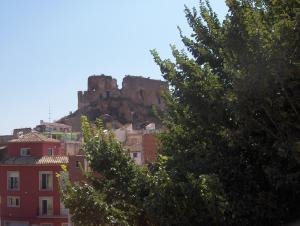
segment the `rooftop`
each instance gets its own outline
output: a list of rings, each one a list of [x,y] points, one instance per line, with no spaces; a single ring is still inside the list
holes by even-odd
[[[27,143],[36,142],[34,143],[41,142],[53,142],[58,143],[61,141],[51,138],[49,138],[39,133],[35,132],[32,132],[25,134],[16,139],[10,140],[9,143]]]
[[[69,125],[64,124],[60,123],[53,122],[53,123],[41,121],[40,125],[43,125],[49,128],[59,127],[60,128],[64,128],[71,129],[71,126]]]
[[[12,135],[1,135],[0,138],[0,143],[6,143],[10,140],[14,138],[14,136]]]
[[[0,161],[0,164],[3,165],[51,165],[66,164],[69,162],[69,158],[66,156],[45,156],[41,157],[13,157]]]

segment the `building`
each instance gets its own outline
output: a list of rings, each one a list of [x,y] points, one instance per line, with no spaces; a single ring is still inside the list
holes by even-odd
[[[82,137],[80,132],[73,132],[72,130],[72,126],[67,125],[65,124],[53,122],[45,122],[42,120],[40,120],[40,124],[35,127],[35,130],[39,132],[48,137],[54,138],[55,139],[60,140],[61,144],[61,154],[64,155],[68,156],[72,155],[76,155],[80,153],[82,141],[81,143],[81,137]]]
[[[32,132],[32,129],[29,127],[25,128],[17,128],[13,130],[13,134],[14,138],[16,138],[20,135],[22,134],[22,135]]]
[[[144,164],[151,163],[155,162],[157,160],[158,150],[158,141],[154,134],[152,133],[144,133],[142,137],[142,141],[143,157],[143,162]]]
[[[37,125],[35,129],[36,131],[41,132],[58,132],[71,133],[72,131],[72,126],[67,125],[65,124],[53,122],[45,122],[42,120],[40,120],[40,125]]]
[[[133,129],[132,124],[127,124],[120,128],[113,131],[117,140],[123,145],[124,149],[128,150],[131,157],[138,165],[143,165],[146,163],[150,163],[156,161],[157,157],[157,140],[154,135],[161,130],[155,130],[155,123],[151,123],[146,125],[144,129],[136,130]]]
[[[69,214],[60,199],[59,186],[59,178],[55,176],[62,171],[61,164],[67,165],[69,171],[69,175],[72,181],[82,179],[80,165],[86,168],[86,163],[83,156],[74,156],[70,157],[61,155],[61,141],[46,137],[36,132],[32,132],[21,136],[8,142],[7,149],[7,155],[5,159],[0,160],[0,218],[1,226],[64,226],[68,225]]]
[[[0,138],[0,147],[7,146],[8,142],[13,139],[18,137],[21,134],[26,134],[31,132],[33,130],[30,128],[18,128],[13,130],[13,135],[1,135]]]
[[[12,135],[1,135],[0,138],[0,147],[2,147],[7,146],[8,142],[13,139],[14,139],[14,136]]]
[[[132,159],[139,165],[143,165],[144,161],[143,160],[142,137],[143,131],[141,130],[130,130],[132,131],[128,131],[127,136],[126,142],[124,144],[124,148],[127,150],[129,150],[129,153]]]

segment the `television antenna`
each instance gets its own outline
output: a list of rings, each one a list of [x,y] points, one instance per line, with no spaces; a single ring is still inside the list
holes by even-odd
[[[48,118],[48,122],[51,123],[51,107],[49,103],[49,107]]]

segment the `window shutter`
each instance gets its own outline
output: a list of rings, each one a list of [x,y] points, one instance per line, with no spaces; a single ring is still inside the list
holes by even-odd
[[[47,203],[48,215],[53,215],[53,210],[52,201],[50,198]]]
[[[47,179],[47,186],[48,184],[47,188],[49,189],[52,189],[53,187],[53,181],[52,174],[48,174],[47,177],[48,181]]]

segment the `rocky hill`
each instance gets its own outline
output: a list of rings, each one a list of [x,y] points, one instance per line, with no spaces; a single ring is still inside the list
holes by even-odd
[[[78,110],[58,121],[72,126],[74,131],[80,131],[80,119],[81,115],[87,115],[90,120],[93,121],[98,117],[102,118],[105,123],[110,123],[113,127],[118,128],[127,123],[133,123],[134,128],[138,129],[150,122],[155,122],[159,128],[160,123],[153,113],[153,107],[159,112],[165,111],[165,105],[161,96],[161,91],[168,89],[167,83],[159,80],[155,80],[138,76],[125,76],[123,80],[121,89],[118,88],[116,79],[114,79],[110,76],[100,75],[93,75],[88,78],[88,88],[86,92],[78,91]]]

